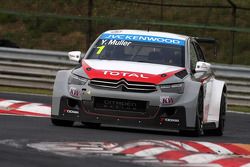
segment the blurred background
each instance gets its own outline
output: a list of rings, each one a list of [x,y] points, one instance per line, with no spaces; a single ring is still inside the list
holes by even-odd
[[[170,32],[190,35],[190,36],[213,37],[217,39],[219,43],[219,52],[216,58],[212,53],[212,51],[207,53],[207,57],[209,61],[226,64],[235,64],[250,65],[250,0],[143,0],[49,0],[0,0],[0,44],[4,45],[8,44],[15,47],[34,49],[40,49],[64,51],[79,50],[85,52],[89,46],[101,32],[111,29],[139,29]]]

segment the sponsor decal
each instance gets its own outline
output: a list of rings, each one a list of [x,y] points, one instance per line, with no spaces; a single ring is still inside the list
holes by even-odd
[[[146,42],[155,43],[166,44],[170,44],[183,46],[185,45],[185,41],[184,40],[168,38],[156,36],[139,35],[127,34],[102,34],[100,38],[100,39],[107,40],[121,40],[119,41],[112,41],[112,43],[122,42],[120,41],[124,40],[125,41],[121,43],[124,43],[126,41]]]
[[[67,109],[65,109],[64,112],[71,114],[79,114],[79,111]]]
[[[168,122],[179,123],[181,121],[179,119],[175,119],[165,118],[165,120],[163,121]]]
[[[161,104],[165,104],[170,105],[174,103],[174,101],[172,97],[168,96],[161,96],[160,99]]]
[[[104,71],[104,75],[115,76],[129,77],[142,78],[146,79],[150,77],[145,76],[145,74],[136,73],[124,72],[110,71]]]
[[[104,108],[114,109],[123,110],[132,110],[132,111],[136,110],[137,104],[135,102],[127,101],[122,101],[108,100],[104,100]]]
[[[121,101],[109,100],[104,100],[104,104],[107,105],[118,105],[128,107],[136,107],[136,103],[126,101],[125,103],[125,101]]]
[[[71,96],[76,97],[80,97],[80,92],[77,88],[73,87],[70,87],[69,92]]]
[[[128,46],[133,42],[129,42],[124,40],[102,40],[101,44],[102,42],[102,45],[108,45],[123,46]]]

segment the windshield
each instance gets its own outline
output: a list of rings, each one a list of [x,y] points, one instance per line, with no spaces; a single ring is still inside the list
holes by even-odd
[[[100,38],[95,44],[92,48],[89,54],[86,59],[92,59],[111,60],[128,61],[139,62],[159,64],[177,66],[184,67],[184,63],[185,58],[184,51],[184,45],[173,44],[159,43],[161,42],[155,43],[142,41],[138,40],[134,40],[112,39],[104,39]]]

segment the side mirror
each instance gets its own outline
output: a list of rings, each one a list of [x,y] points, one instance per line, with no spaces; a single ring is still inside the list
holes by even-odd
[[[72,51],[68,53],[68,56],[71,61],[74,61],[79,62],[81,58],[81,51]]]
[[[206,73],[211,71],[211,64],[209,63],[198,61],[196,64],[195,72],[198,72],[196,73],[201,72],[206,72]]]

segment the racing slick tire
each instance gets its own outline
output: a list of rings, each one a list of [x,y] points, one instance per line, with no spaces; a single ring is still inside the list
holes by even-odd
[[[74,122],[75,121],[63,120],[52,118],[51,118],[51,121],[53,125],[58,126],[62,126],[69,127],[73,126]]]
[[[198,97],[198,101],[196,111],[196,118],[195,129],[191,131],[189,130],[181,130],[179,131],[180,135],[185,136],[193,136],[197,137],[203,135],[204,131],[203,130],[203,97],[204,99],[203,94],[203,93],[204,92],[200,91]]]
[[[223,91],[221,98],[220,113],[219,120],[219,124],[218,128],[204,131],[205,136],[206,135],[221,136],[223,135],[225,122],[226,112],[226,96],[224,92]]]

